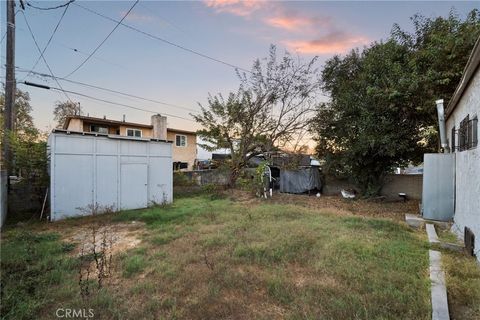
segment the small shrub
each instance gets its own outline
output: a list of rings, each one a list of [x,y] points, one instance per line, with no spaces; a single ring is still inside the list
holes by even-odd
[[[211,184],[206,184],[202,186],[202,192],[205,194],[209,195],[210,199],[213,200],[222,199],[226,197],[224,193],[222,192],[222,188],[219,186],[215,184],[213,184],[209,183]]]
[[[175,187],[180,186],[184,187],[193,186],[196,184],[183,172],[174,172],[173,175],[173,186]]]
[[[250,170],[244,170],[241,175],[237,180],[236,185],[239,189],[251,192],[253,194],[258,197],[263,197],[268,188],[268,182],[266,181],[266,177],[265,173],[267,166],[268,168],[268,163],[264,161],[256,168],[254,172]]]
[[[219,189],[217,185],[210,183],[208,184],[206,184],[202,185],[202,191],[207,194],[213,194],[219,191]]]
[[[252,177],[244,176],[240,177],[239,177],[236,182],[236,187],[240,189],[240,190],[249,191],[253,191],[254,187],[253,181]]]

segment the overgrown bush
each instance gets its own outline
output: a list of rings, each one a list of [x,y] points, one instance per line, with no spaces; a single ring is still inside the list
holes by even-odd
[[[263,196],[266,187],[268,189],[268,183],[266,180],[265,171],[268,166],[268,162],[262,162],[256,167],[254,172],[247,170],[243,170],[241,176],[237,180],[236,186],[242,190],[248,191],[259,197]]]
[[[183,172],[174,172],[173,175],[173,186],[193,186],[196,184]]]
[[[210,183],[202,186],[201,189],[203,193],[209,195],[212,200],[225,198],[224,190],[223,190],[222,186],[217,185],[212,183]]]
[[[29,94],[17,89],[15,100],[15,108],[14,131],[4,132],[3,125],[0,128],[0,139],[3,144],[5,137],[11,148],[12,158],[2,163],[4,167],[8,168],[11,175],[21,178],[15,183],[15,192],[11,192],[9,199],[11,201],[9,219],[12,222],[31,217],[33,213],[39,213],[44,199],[49,182],[49,177],[47,169],[48,163],[48,156],[46,139],[46,135],[36,128],[35,128],[31,114],[32,109]],[[0,94],[0,124],[4,122],[4,93]]]
[[[254,187],[253,179],[251,176],[247,176],[243,175],[244,176],[239,177],[236,182],[236,187],[242,190],[249,191],[253,191]]]

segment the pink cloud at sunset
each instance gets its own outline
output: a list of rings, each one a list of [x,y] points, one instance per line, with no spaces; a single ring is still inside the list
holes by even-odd
[[[308,12],[300,12],[295,8],[289,7],[280,2],[271,2],[255,0],[204,0],[204,4],[218,13],[225,13],[232,14],[243,17],[247,19],[251,19],[255,11],[254,19],[258,19],[266,26],[284,31],[280,36],[284,39],[277,41],[283,44],[290,50],[303,54],[329,54],[342,53],[352,48],[364,45],[370,41],[367,37],[350,33],[342,30],[330,16],[325,16],[321,15],[313,16]],[[300,32],[303,37],[299,39]],[[257,33],[256,37],[261,37]]]
[[[335,54],[342,53],[352,48],[368,44],[371,41],[367,37],[348,34],[340,31],[341,32],[332,32],[326,35],[313,40],[298,40],[284,41],[283,43],[290,49],[300,53],[309,54]]]
[[[261,8],[266,3],[265,1],[251,0],[205,0],[204,2],[207,7],[213,8],[216,12],[220,13],[224,12],[236,15],[245,17],[250,15],[255,11]]]
[[[305,31],[308,27],[308,29],[316,27],[328,27],[331,23],[331,18],[327,17],[323,18],[316,18],[296,16],[279,15],[277,16],[269,17],[264,20],[266,24],[270,26],[287,30],[292,31]]]

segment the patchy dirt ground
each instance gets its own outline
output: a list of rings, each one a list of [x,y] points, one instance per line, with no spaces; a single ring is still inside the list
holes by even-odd
[[[78,255],[81,253],[82,248],[88,252],[90,251],[94,243],[97,247],[101,246],[102,241],[107,241],[113,255],[137,247],[141,242],[141,235],[144,231],[144,223],[142,222],[133,221],[128,223],[119,223],[104,225],[91,224],[77,228],[72,228],[65,231],[62,235],[62,240],[68,243],[72,243],[76,245],[71,254]]]
[[[79,219],[62,221],[40,225],[35,229],[41,232],[54,232],[59,234],[62,241],[74,245],[74,250],[71,251],[71,255],[79,256],[82,250],[89,252],[95,242],[98,248],[104,240],[108,241],[111,246],[111,250],[112,254],[118,254],[139,246],[142,241],[142,237],[146,234],[145,223],[140,221],[118,222],[111,221],[111,216],[107,215],[100,215],[96,217],[86,217]]]

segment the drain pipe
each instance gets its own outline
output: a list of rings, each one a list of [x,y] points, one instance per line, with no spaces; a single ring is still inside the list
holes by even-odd
[[[445,119],[444,110],[444,104],[443,106],[444,100],[442,99],[436,101],[437,112],[438,116],[439,130],[440,136],[441,148],[443,149],[443,153],[448,153],[450,152],[449,147],[447,142],[446,133]]]

